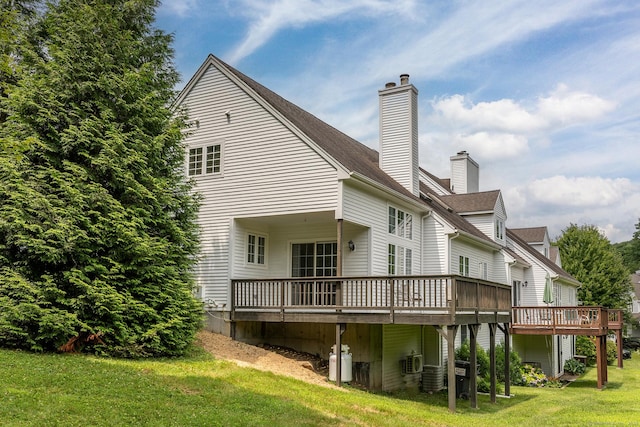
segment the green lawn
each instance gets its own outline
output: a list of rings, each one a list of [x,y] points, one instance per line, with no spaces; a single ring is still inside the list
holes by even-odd
[[[625,369],[609,367],[609,384],[602,392],[596,389],[595,370],[589,369],[585,376],[564,389],[540,389],[512,387],[512,398],[499,398],[497,404],[490,404],[488,396],[480,395],[478,410],[470,409],[468,401],[458,400],[457,414],[448,413],[446,393],[377,395],[348,387],[344,390],[329,389],[219,361],[197,350],[190,357],[168,360],[119,360],[73,355],[38,355],[16,351],[0,350],[0,425],[5,426],[260,426],[323,426],[346,425],[371,426],[459,426],[640,425],[640,353],[634,353],[632,360],[625,360]]]

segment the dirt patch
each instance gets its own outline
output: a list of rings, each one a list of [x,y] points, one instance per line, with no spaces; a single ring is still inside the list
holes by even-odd
[[[310,383],[327,387],[338,388],[328,381],[328,367],[327,362],[311,354],[298,352],[288,348],[273,346],[255,346],[233,340],[225,336],[207,331],[200,331],[197,336],[198,342],[203,348],[217,358],[231,361],[241,366],[249,367],[295,378]]]

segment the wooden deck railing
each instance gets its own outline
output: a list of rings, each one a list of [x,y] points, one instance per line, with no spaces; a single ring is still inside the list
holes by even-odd
[[[389,276],[385,277],[343,277],[267,279],[232,280],[232,312],[262,311],[332,313],[437,313],[455,316],[456,312],[505,312],[508,316],[510,311],[511,291],[509,286],[496,283],[457,276]]]
[[[596,335],[606,334],[608,330],[620,329],[622,325],[622,310],[611,310],[601,307],[591,306],[525,307],[520,306],[512,308],[512,321],[511,328],[513,333],[545,334],[549,332],[556,334],[573,334]]]

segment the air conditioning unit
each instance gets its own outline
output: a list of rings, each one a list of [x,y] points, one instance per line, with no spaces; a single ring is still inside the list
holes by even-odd
[[[403,362],[403,373],[410,374],[421,373],[423,369],[423,354],[414,354],[407,356]]]

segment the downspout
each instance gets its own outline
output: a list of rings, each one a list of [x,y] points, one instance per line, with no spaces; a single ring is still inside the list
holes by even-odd
[[[459,231],[456,230],[455,232],[449,234],[449,236],[447,248],[447,270],[444,274],[454,274],[451,270],[451,265],[452,261],[451,256],[452,251],[451,248],[451,241],[459,237],[460,235]]]
[[[431,216],[432,212],[433,211],[429,211],[424,215],[422,216],[421,223],[422,224],[421,229],[421,233],[422,235],[420,241],[421,242],[420,247],[420,273],[423,274],[425,269],[424,254],[425,253],[424,249],[425,243],[424,234],[425,224],[425,220]]]

